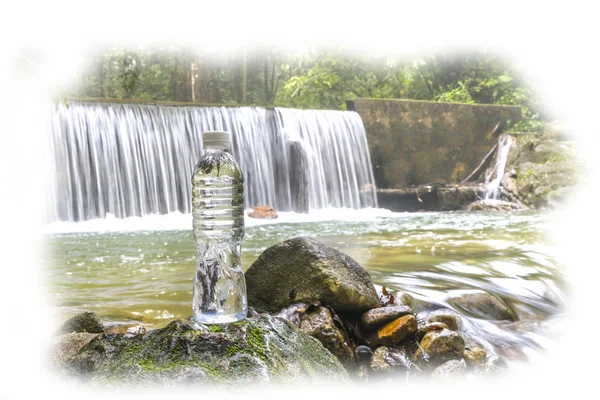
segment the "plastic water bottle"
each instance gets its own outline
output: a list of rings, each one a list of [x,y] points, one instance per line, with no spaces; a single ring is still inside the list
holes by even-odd
[[[203,133],[204,154],[197,164],[192,177],[192,205],[194,236],[198,257],[193,293],[193,320],[199,323],[208,324],[235,322],[244,319],[247,314],[247,301],[245,280],[241,264],[241,247],[244,234],[244,181],[243,174],[231,153],[231,135],[227,132],[216,131]]]

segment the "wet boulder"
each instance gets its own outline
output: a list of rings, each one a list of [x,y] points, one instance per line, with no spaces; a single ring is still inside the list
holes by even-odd
[[[418,327],[417,321],[414,315],[409,314],[401,317],[393,321],[382,327],[375,332],[372,332],[364,336],[365,341],[370,345],[374,346],[379,345],[392,345],[397,344],[416,332]]]
[[[403,305],[397,306],[389,306],[372,309],[364,313],[361,318],[361,328],[367,331],[376,329],[393,321],[398,318],[413,313],[410,307]]]
[[[416,365],[412,361],[407,353],[405,348],[399,347],[391,347],[381,346],[376,349],[370,361],[370,369],[376,373],[387,373],[400,370],[411,370],[416,369]]]
[[[238,322],[224,325],[214,325],[197,330],[188,320],[173,320],[166,327],[135,335],[116,333],[99,335],[80,348],[60,369],[61,373],[78,378],[82,382],[96,386],[130,387],[135,386],[179,386],[183,384],[214,384],[284,382],[295,382],[319,379],[342,382],[348,382],[347,372],[335,357],[316,340],[300,330],[288,321],[267,315],[261,315]]]
[[[466,371],[467,367],[464,360],[460,359],[461,360],[450,360],[445,362],[433,370],[431,376],[435,379],[444,379],[462,377]]]
[[[467,205],[467,211],[503,211],[518,210],[522,210],[524,207],[518,204],[506,201],[496,200],[478,200]]]
[[[490,320],[515,320],[514,314],[512,311],[502,300],[495,296],[485,292],[472,292],[448,299],[448,302],[455,307],[472,316],[478,318]]]
[[[415,352],[415,359],[425,363],[436,366],[444,362],[449,360],[462,358],[465,350],[465,342],[463,338],[459,333],[446,329],[434,330],[427,332],[419,344],[420,348]]]
[[[459,330],[461,326],[461,320],[459,315],[451,310],[445,309],[439,309],[441,310],[436,310],[430,313],[428,319],[430,323],[438,322],[447,325],[448,329],[455,331]]]
[[[430,331],[437,330],[448,329],[448,326],[446,324],[439,322],[432,322],[424,324],[418,326],[417,335],[418,340],[420,340]]]
[[[51,348],[52,350],[48,356],[48,362],[51,367],[62,366],[68,364],[71,358],[75,356],[83,346],[89,343],[92,339],[96,338],[99,334],[85,333],[66,333],[55,336],[51,339]]]
[[[312,307],[304,314],[300,322],[299,327],[302,331],[308,334],[321,342],[323,346],[340,360],[344,366],[349,367],[354,366],[354,353],[349,344],[349,340],[345,337],[344,332],[335,324],[331,311],[324,307]]]
[[[277,312],[291,304],[299,302],[310,303],[320,303],[330,307],[337,311],[362,312],[379,306],[378,297],[369,274],[349,256],[312,238],[297,237],[270,247],[264,251],[245,273],[249,305],[259,310],[270,312]]]
[[[56,334],[77,333],[103,333],[105,330],[101,320],[95,313],[91,312],[84,312],[75,316],[68,320],[57,330]]]
[[[467,365],[472,366],[479,366],[484,364],[486,360],[486,351],[478,346],[473,348],[465,349],[464,355]]]
[[[268,205],[261,206],[252,206],[253,211],[249,212],[248,216],[252,218],[261,219],[277,219],[278,215],[276,211],[272,206]]]

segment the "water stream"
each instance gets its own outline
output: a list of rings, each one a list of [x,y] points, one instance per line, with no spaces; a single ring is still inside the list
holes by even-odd
[[[500,188],[501,182],[504,176],[510,150],[515,138],[507,134],[501,134],[498,139],[496,154],[493,166],[486,173],[484,186],[486,190],[484,201],[489,201],[500,200],[501,195]]]
[[[292,237],[302,235],[312,236],[350,255],[368,271],[378,287],[405,291],[417,299],[450,308],[447,298],[467,291],[484,290],[498,296],[519,313],[519,321],[489,321],[470,317],[457,310],[463,317],[463,329],[471,341],[483,346],[491,355],[497,354],[512,360],[524,360],[548,347],[550,333],[557,325],[563,311],[565,288],[562,267],[554,260],[552,244],[545,235],[554,219],[553,214],[530,212],[481,213],[452,212],[448,213],[394,213],[386,210],[369,208],[364,210],[341,209],[312,210],[309,214],[281,213],[278,220],[255,220],[247,217],[242,259],[244,270],[269,246]],[[195,269],[196,255],[190,227],[191,215],[176,214],[138,218],[93,220],[77,223],[57,222],[47,226],[48,248],[48,290],[52,308],[59,322],[84,310],[96,311],[106,322],[119,324],[140,322],[157,328],[174,318],[185,318],[191,314],[192,283]]]

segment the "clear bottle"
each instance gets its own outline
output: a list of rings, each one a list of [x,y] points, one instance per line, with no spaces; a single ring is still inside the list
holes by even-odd
[[[244,180],[242,172],[231,153],[231,135],[227,132],[205,132],[202,137],[205,153],[196,165],[192,178],[192,206],[194,235],[198,257],[193,293],[193,321],[204,324],[227,323],[244,319],[247,314],[247,301],[245,280],[241,264],[241,247],[244,234]]]

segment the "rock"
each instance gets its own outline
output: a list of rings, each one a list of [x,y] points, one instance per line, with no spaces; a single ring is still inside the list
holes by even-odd
[[[525,208],[518,204],[506,201],[500,200],[478,200],[467,205],[467,211],[500,211],[517,210],[521,210]]]
[[[77,333],[104,333],[104,327],[102,322],[96,314],[92,312],[84,312],[77,315],[68,320],[57,330],[56,334]]]
[[[82,347],[60,370],[94,386],[178,386],[182,384],[215,383],[220,384],[274,382],[299,382],[321,378],[331,381],[349,382],[348,374],[336,358],[315,339],[301,331],[288,321],[267,315],[259,315],[239,322],[223,325],[213,325],[204,330],[195,329],[188,320],[173,320],[164,328],[148,331],[145,335],[101,334]]]
[[[261,206],[252,206],[253,211],[248,214],[249,217],[259,219],[277,219],[278,215],[276,211],[272,206],[268,205]]]
[[[437,201],[439,211],[448,211],[463,210],[469,204],[475,201],[483,195],[483,189],[478,187],[460,186],[461,187],[449,188],[439,188]]]
[[[368,362],[372,359],[373,352],[369,347],[364,345],[361,345],[356,347],[355,352],[356,359],[360,362]]]
[[[299,326],[301,321],[302,317],[311,306],[311,305],[304,303],[295,303],[281,309],[278,313],[273,314],[274,316],[285,319],[293,323],[297,326]]]
[[[465,346],[465,342],[463,338],[459,333],[446,329],[434,330],[427,332],[420,342],[420,347],[415,354],[415,359],[428,362],[432,365],[438,365],[446,361],[453,359],[458,359],[463,357]]]
[[[365,341],[370,345],[391,345],[398,344],[410,335],[417,331],[417,319],[412,315],[406,315],[389,323],[378,330],[365,336]]]
[[[354,357],[354,353],[342,331],[335,323],[331,313],[326,307],[311,307],[303,316],[299,326],[302,331],[308,334],[321,342],[323,346],[341,361],[344,366],[349,367],[353,366],[355,361]]]
[[[365,311],[378,306],[378,298],[369,274],[350,257],[312,238],[297,237],[267,248],[250,267],[245,273],[249,305],[258,309],[275,312],[291,304],[299,302],[312,303],[319,302],[332,308],[336,311]]]
[[[98,334],[86,333],[66,333],[53,337],[51,343],[51,347],[53,350],[49,355],[49,365],[52,367],[61,366],[67,364],[72,357],[76,355],[81,348],[93,339],[98,336]]]
[[[576,186],[581,181],[581,173],[584,169],[584,163],[577,155],[576,143],[572,141],[561,142],[557,140],[556,135],[547,134],[528,134],[519,135],[510,150],[506,170],[514,173],[506,173],[503,178],[501,184],[512,196],[529,206],[534,208],[557,207],[574,194]]]
[[[417,335],[418,340],[420,340],[424,337],[426,333],[433,330],[437,330],[448,329],[448,327],[446,324],[439,322],[432,322],[430,323],[424,324],[419,326],[418,328]]]
[[[408,356],[404,348],[398,348],[382,346],[377,348],[373,354],[370,364],[371,370],[376,372],[383,373],[391,372],[398,369],[409,370],[416,369],[415,365]]]
[[[458,377],[463,375],[466,370],[466,365],[465,361],[461,359],[462,360],[450,360],[435,368],[431,375],[432,377],[437,379],[454,378]]]
[[[469,366],[476,366],[485,363],[486,356],[486,352],[484,349],[477,347],[474,348],[466,349],[464,353],[464,357],[466,361]]]
[[[478,292],[474,293],[468,293],[448,300],[449,303],[474,317],[489,320],[514,320],[515,318],[514,314],[504,302],[495,296],[485,292]]]
[[[364,313],[361,318],[361,327],[365,330],[374,330],[402,316],[413,313],[412,312],[411,308],[407,306],[402,305],[398,306],[389,306],[372,309]]]
[[[461,321],[460,316],[451,310],[445,309],[437,310],[432,312],[429,316],[428,320],[430,323],[439,322],[447,325],[448,329],[455,331],[458,331],[461,326]]]

